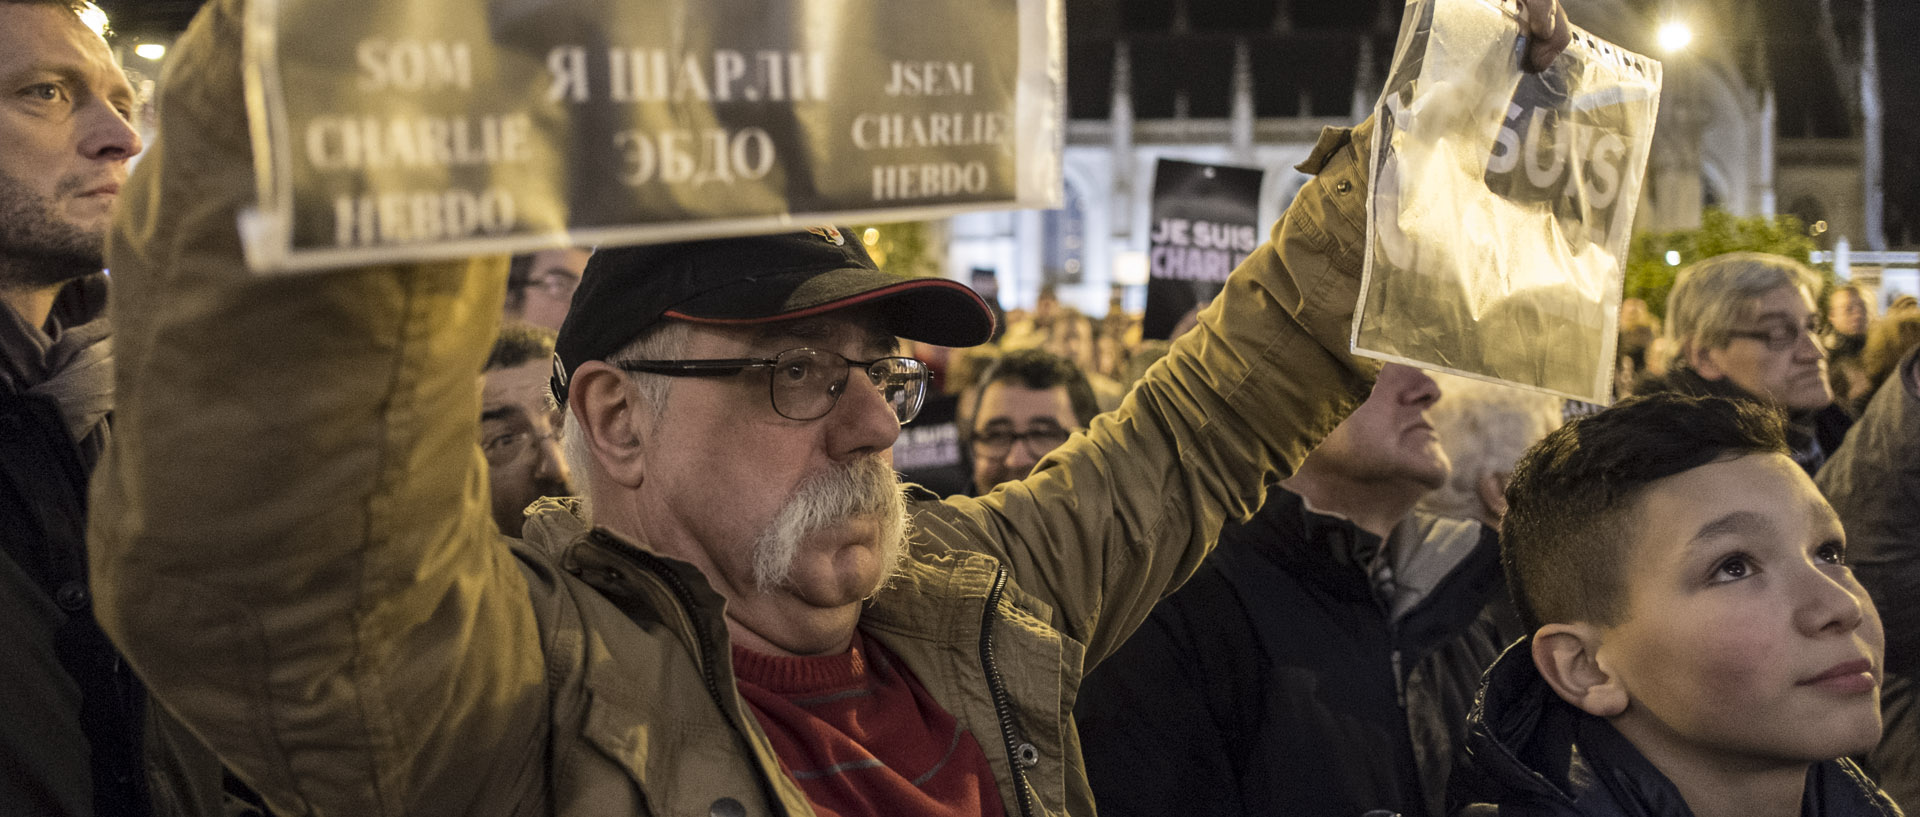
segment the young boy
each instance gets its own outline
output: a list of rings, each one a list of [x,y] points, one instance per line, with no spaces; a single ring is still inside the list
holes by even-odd
[[[1469,751],[1482,796],[1506,814],[1589,815],[1896,815],[1899,811],[1846,756],[1871,749],[1879,739],[1883,635],[1876,609],[1847,566],[1842,526],[1809,478],[1789,457],[1780,419],[1762,408],[1726,399],[1658,395],[1629,401],[1555,431],[1528,453],[1514,474],[1501,546],[1507,577],[1530,636],[1509,649],[1489,672],[1470,725]]]

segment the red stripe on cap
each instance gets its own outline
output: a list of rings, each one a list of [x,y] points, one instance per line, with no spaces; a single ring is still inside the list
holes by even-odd
[[[712,318],[692,316],[675,310],[668,310],[662,315],[678,320],[713,325],[751,325],[809,317],[857,305],[906,290],[932,286],[952,289],[966,294],[974,299],[978,307],[984,311],[990,311],[985,302],[976,292],[962,284],[944,279],[918,279],[873,290],[843,299],[795,311],[755,318]]]

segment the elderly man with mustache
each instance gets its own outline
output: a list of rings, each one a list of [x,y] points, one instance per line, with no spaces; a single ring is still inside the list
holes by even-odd
[[[497,324],[505,266],[496,260],[343,270],[315,276],[254,277],[242,268],[233,215],[254,194],[245,145],[238,55],[245,0],[216,0],[179,45],[163,98],[163,128],[200,135],[139,167],[110,247],[124,315],[121,424],[92,530],[106,623],[171,707],[284,813],[450,815],[712,814],[1052,815],[1093,812],[1070,708],[1084,670],[1107,655],[1203,559],[1224,519],[1245,516],[1368,391],[1374,368],[1346,353],[1361,256],[1366,132],[1329,131],[1305,166],[1318,176],[1201,320],[1121,407],[1048,457],[1030,477],[982,497],[908,503],[891,472],[890,450],[928,388],[925,366],[897,353],[899,337],[951,346],[986,341],[994,324],[989,306],[961,283],[880,271],[849,232],[827,226],[790,234],[603,250],[591,258],[557,342],[553,393],[567,404],[564,437],[586,498],[536,503],[520,541],[506,541],[490,518],[476,435],[477,371]],[[1567,24],[1552,0],[1531,0],[1539,65],[1567,43]]]

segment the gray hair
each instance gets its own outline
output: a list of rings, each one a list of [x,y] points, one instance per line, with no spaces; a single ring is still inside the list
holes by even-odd
[[[690,339],[690,324],[678,321],[668,321],[647,330],[606,360],[647,359],[672,359],[683,355]],[[562,438],[562,454],[572,474],[583,475],[586,501],[582,503],[584,517],[591,521],[591,497],[596,494],[592,456],[574,411],[568,410],[565,415]],[[666,402],[674,379],[667,376],[627,372],[628,379],[651,414],[653,426],[657,428],[664,419]]]
[[[1733,332],[1753,318],[1754,301],[1781,287],[1792,286],[1810,297],[1820,288],[1820,275],[1803,264],[1785,256],[1753,252],[1728,253],[1699,261],[1682,270],[1668,298],[1667,334],[1676,344],[1676,363],[1683,364],[1694,350],[1722,348],[1731,342]]]
[[[1420,499],[1419,509],[1436,515],[1465,519],[1480,519],[1483,504],[1479,490],[1480,480],[1489,473],[1510,473],[1524,451],[1561,425],[1564,399],[1528,390],[1430,371],[1445,397],[1428,410],[1428,416],[1453,467],[1446,483]]]

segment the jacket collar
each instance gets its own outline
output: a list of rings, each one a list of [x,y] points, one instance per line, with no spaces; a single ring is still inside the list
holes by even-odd
[[[1587,714],[1562,701],[1534,669],[1529,635],[1508,648],[1485,674],[1480,694],[1469,716],[1465,758],[1472,771],[1464,777],[1483,786],[1473,794],[1504,805],[1528,806],[1542,814],[1666,817],[1692,814],[1675,786],[1624,737],[1606,721]],[[1801,813],[1810,817],[1893,817],[1899,812],[1851,761],[1843,758],[1810,767]]]
[[[1261,559],[1325,584],[1347,586],[1352,575],[1365,576],[1372,561],[1382,552],[1383,541],[1341,516],[1311,509],[1300,495],[1277,486],[1269,489],[1265,503],[1250,520],[1223,529],[1215,558],[1229,565],[1241,563],[1241,559]],[[1240,571],[1228,570],[1229,576]]]

